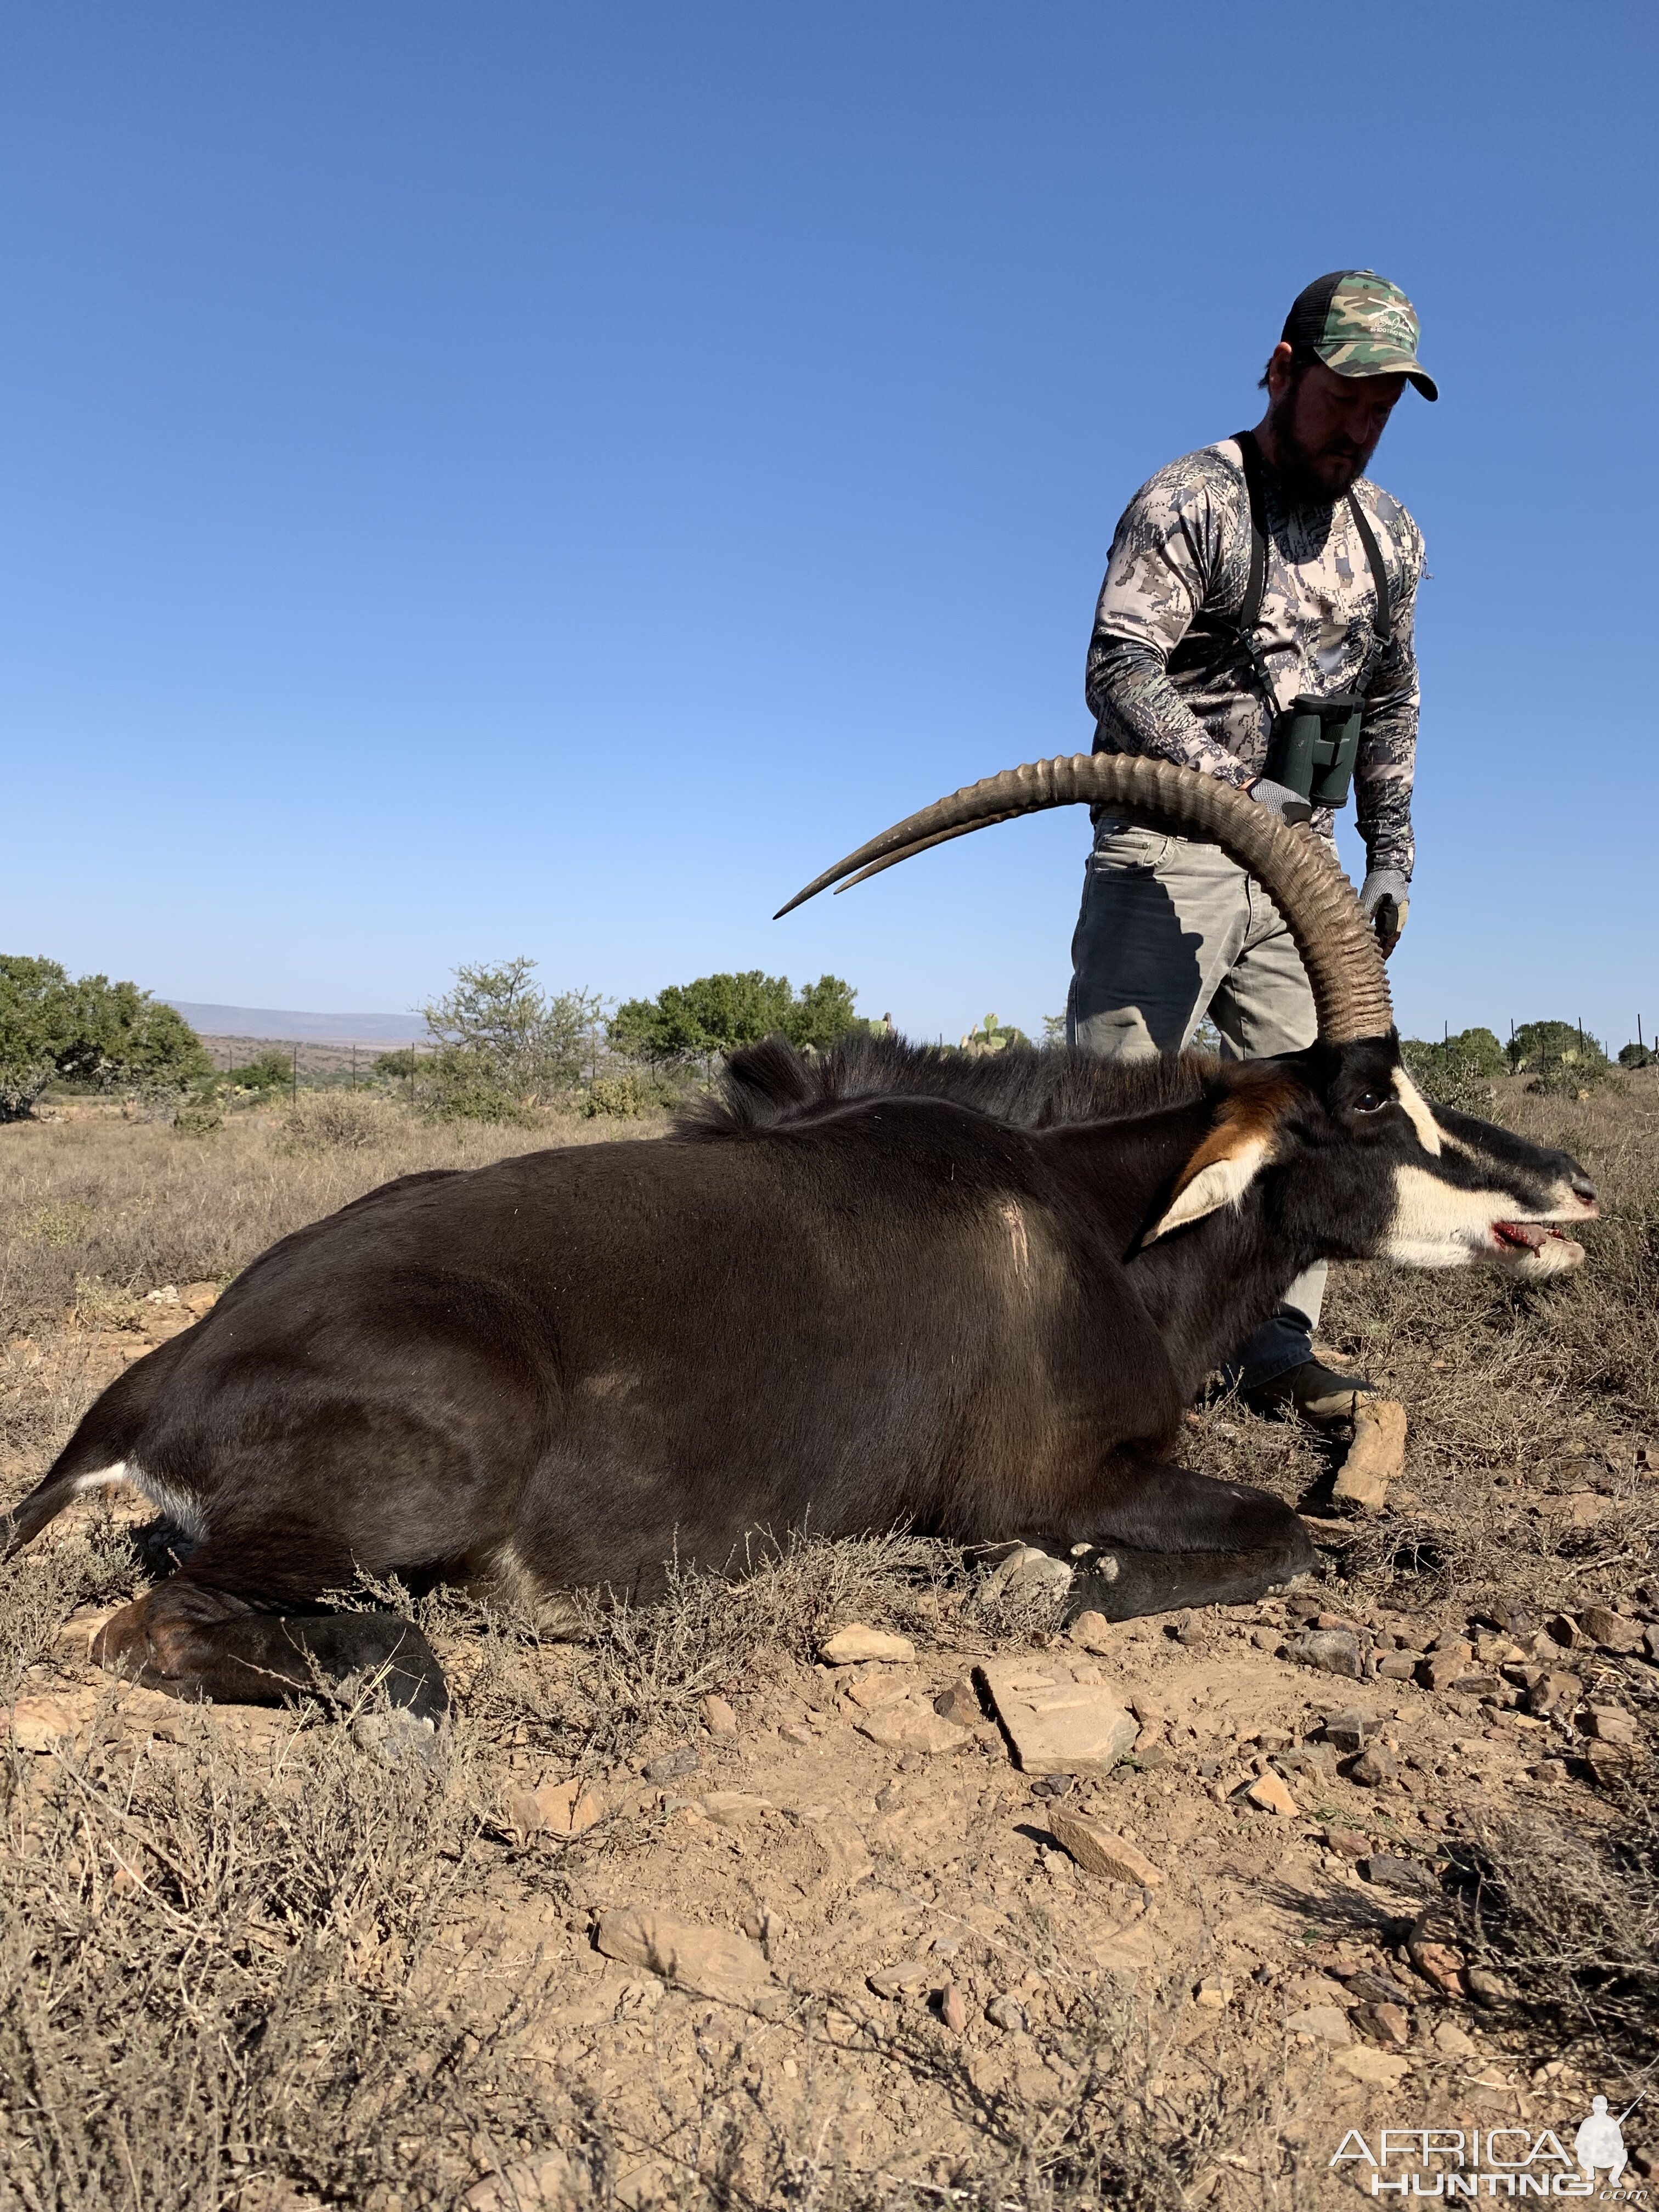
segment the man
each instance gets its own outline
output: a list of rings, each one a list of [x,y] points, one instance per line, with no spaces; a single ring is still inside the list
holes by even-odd
[[[1297,296],[1263,375],[1268,408],[1258,428],[1183,457],[1156,474],[1133,498],[1116,528],[1088,655],[1085,696],[1098,722],[1094,750],[1166,757],[1237,785],[1274,813],[1331,837],[1334,805],[1351,771],[1369,864],[1360,899],[1387,955],[1404,927],[1413,859],[1410,806],[1419,697],[1412,636],[1414,596],[1424,563],[1422,537],[1405,508],[1362,474],[1407,380],[1431,402],[1438,392],[1418,361],[1419,319],[1403,292],[1368,270],[1324,276]],[[1230,1056],[1259,1057],[1305,1048],[1316,1035],[1312,996],[1288,932],[1257,884],[1214,848],[1098,818],[1074,940],[1066,1032],[1073,1042],[1110,1057],[1180,1051],[1207,1014]],[[1231,1376],[1255,1405],[1290,1407],[1316,1420],[1346,1415],[1365,1380],[1325,1368],[1311,1352],[1327,1273],[1321,1262],[1292,1284],[1278,1314],[1238,1349]]]

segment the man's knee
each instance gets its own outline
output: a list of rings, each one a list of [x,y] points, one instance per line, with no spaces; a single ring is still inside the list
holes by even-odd
[[[1068,1011],[1069,1042],[1097,1056],[1109,1060],[1133,1060],[1158,1057],[1159,1048],[1150,1031],[1140,1009],[1133,1006],[1109,1008],[1079,1017],[1076,1012],[1075,995]]]

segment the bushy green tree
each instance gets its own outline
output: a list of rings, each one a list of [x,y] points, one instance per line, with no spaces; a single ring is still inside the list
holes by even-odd
[[[702,1058],[729,1053],[772,1035],[781,1035],[796,1046],[822,1049],[843,1035],[871,1027],[854,1012],[856,993],[844,980],[827,974],[795,993],[787,978],[752,971],[710,975],[683,986],[669,986],[653,1000],[634,999],[619,1006],[609,1026],[610,1042],[620,1050],[656,1061]]]
[[[271,1045],[247,1062],[231,1069],[228,1080],[243,1088],[268,1091],[288,1085],[293,1078],[294,1063],[291,1053],[283,1048]]]
[[[1659,1065],[1659,1055],[1651,1046],[1633,1041],[1622,1047],[1618,1055],[1619,1065],[1627,1070],[1635,1070]]]
[[[0,1119],[14,1119],[28,1112],[47,1084],[57,1078],[105,1090],[131,1090],[154,1096],[181,1095],[193,1082],[210,1073],[210,1064],[194,1032],[177,1012],[130,981],[112,982],[101,974],[72,981],[58,962],[27,956],[0,956]]]
[[[1510,1061],[1518,1073],[1547,1073],[1557,1066],[1591,1073],[1604,1073],[1610,1063],[1601,1043],[1577,1024],[1559,1020],[1543,1020],[1522,1024],[1515,1031],[1509,1052]]]
[[[23,956],[0,956],[0,1119],[11,1120],[27,1111],[57,1072],[58,1056],[70,1042],[69,1016],[70,985],[66,971],[55,961]]]
[[[536,963],[521,956],[496,966],[458,966],[453,990],[420,1009],[435,1049],[417,1060],[417,1079],[430,1105],[445,1115],[494,1121],[510,1120],[575,1085],[604,1018],[604,1000],[584,990],[547,994],[532,981]]]

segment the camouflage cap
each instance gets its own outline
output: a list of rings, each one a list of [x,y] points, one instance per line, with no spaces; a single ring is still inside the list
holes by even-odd
[[[1357,378],[1403,373],[1426,400],[1437,400],[1437,385],[1415,358],[1420,328],[1416,313],[1404,292],[1369,269],[1328,273],[1307,287],[1296,299],[1285,324],[1281,342],[1308,346],[1337,374]]]

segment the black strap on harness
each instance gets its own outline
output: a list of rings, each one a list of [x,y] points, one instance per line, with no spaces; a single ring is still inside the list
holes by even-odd
[[[1267,534],[1261,454],[1254,434],[1248,430],[1237,434],[1236,441],[1240,447],[1249,507],[1251,543],[1249,569],[1245,594],[1237,617],[1241,643],[1271,705],[1275,696],[1255,635],[1266,579]],[[1344,498],[1366,556],[1374,585],[1375,602],[1372,626],[1375,638],[1384,647],[1392,641],[1393,628],[1386,572],[1377,539],[1352,490]]]

